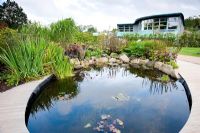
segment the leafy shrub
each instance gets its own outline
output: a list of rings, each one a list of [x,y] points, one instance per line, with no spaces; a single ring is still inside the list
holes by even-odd
[[[83,43],[89,45],[93,45],[98,43],[97,37],[93,36],[93,34],[88,32],[77,32],[75,36],[75,42],[78,43]]]
[[[97,57],[101,57],[102,53],[103,55],[103,50],[102,50],[99,48],[94,49],[90,48],[86,50],[86,55],[85,53],[86,58]]]
[[[165,62],[176,59],[177,54],[178,53],[171,50],[168,48],[166,43],[162,41],[145,40],[147,41],[135,42],[130,42],[128,45],[123,51],[129,55],[129,56],[133,56],[138,58],[142,58],[149,59],[155,61],[161,61]]]
[[[175,41],[177,36],[174,34],[169,33],[167,34],[150,34],[146,35],[134,34],[128,34],[124,36],[124,38],[131,42],[132,41],[136,41],[141,39],[142,40],[157,40],[164,41],[169,44],[173,44]]]
[[[75,44],[72,44],[68,45],[65,49],[65,54],[72,58],[75,58],[84,59],[85,55],[85,51],[86,49],[85,45]]]
[[[20,41],[20,43],[17,47],[13,47],[13,48],[8,47],[8,50],[2,49],[3,52],[4,53],[0,54],[0,59],[6,66],[7,70],[6,77],[8,85],[16,85],[21,81],[26,81],[38,78],[39,77],[50,73],[54,73],[58,78],[64,78],[64,77],[72,75],[72,68],[68,60],[64,55],[64,52],[62,48],[41,38],[37,39],[28,39]]]
[[[167,64],[172,66],[174,68],[172,69],[177,69],[179,67],[177,63],[173,60],[172,60],[168,62],[167,63]]]
[[[5,29],[1,29],[0,32],[0,48],[1,48],[5,49],[8,47],[6,46],[12,47],[16,45],[17,45],[18,41],[19,41],[19,37],[17,33],[18,32],[9,28],[3,28]],[[0,53],[1,53],[1,49],[0,49]]]
[[[98,46],[101,48],[108,54],[113,53],[111,52],[117,53],[121,53],[121,52],[126,45],[127,45],[127,43],[126,39],[115,37],[117,36],[109,35],[101,35],[99,36],[98,37],[98,44],[99,42]]]
[[[178,41],[179,45],[186,47],[200,47],[200,32],[184,32],[180,37],[179,35]]]

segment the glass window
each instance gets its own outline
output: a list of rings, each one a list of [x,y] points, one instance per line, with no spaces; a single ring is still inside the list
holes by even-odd
[[[148,30],[152,30],[153,26],[152,28],[153,23],[148,23]]]
[[[176,17],[170,17],[172,18],[168,18],[168,29],[177,29],[178,25],[178,18]]]

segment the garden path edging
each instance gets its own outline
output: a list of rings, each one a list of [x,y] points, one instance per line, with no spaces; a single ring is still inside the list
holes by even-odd
[[[45,77],[39,80],[35,81],[33,81],[20,85],[0,94],[0,133],[29,133],[25,123],[25,113],[27,105],[27,103],[30,97],[34,90],[37,90],[38,86],[38,85],[43,84],[43,82],[49,78],[51,76],[45,76]]]

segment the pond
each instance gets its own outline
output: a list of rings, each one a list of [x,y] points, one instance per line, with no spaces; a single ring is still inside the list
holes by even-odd
[[[44,89],[34,101],[30,109],[30,113],[28,114],[27,127],[30,133],[91,133],[99,132],[134,133],[177,133],[182,129],[188,118],[190,113],[190,108],[185,89],[181,83],[172,79],[167,83],[163,83],[158,79],[163,74],[150,70],[146,70],[130,69],[119,67],[103,67],[105,68],[92,69],[88,71],[83,71],[77,74],[77,76],[63,80],[53,80],[48,84],[46,85]]]

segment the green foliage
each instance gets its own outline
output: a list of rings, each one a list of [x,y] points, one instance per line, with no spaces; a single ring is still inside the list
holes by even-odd
[[[103,52],[104,51],[99,48],[95,48],[97,49],[90,49],[86,50],[85,58],[86,56],[86,58],[97,57],[101,57],[101,56]]]
[[[93,36],[92,33],[86,32],[77,32],[75,36],[75,42],[78,43],[82,43],[90,45],[93,45],[98,43],[97,37]]]
[[[9,28],[4,28],[6,29],[1,29],[0,32],[0,47],[1,48],[6,49],[8,47],[6,46],[12,47],[18,44],[19,38],[19,36],[16,31]],[[1,49],[0,50],[0,55],[2,51],[1,50]]]
[[[40,23],[33,22],[35,23],[29,23],[22,26],[18,29],[18,31],[22,36],[23,37],[30,37],[28,36],[34,37],[36,38],[41,37],[47,40],[50,40],[50,28],[48,28],[39,24]]]
[[[188,30],[192,31],[196,31],[200,29],[200,14],[199,16],[191,17],[185,19],[185,28]]]
[[[169,82],[170,81],[170,77],[167,75],[162,75],[161,80],[163,82]]]
[[[77,26],[75,24],[74,20],[70,18],[66,18],[68,19],[61,20],[55,23],[53,23],[50,25],[51,31],[51,40],[57,42],[66,43],[73,42],[74,40],[75,35],[78,30]]]
[[[18,6],[18,4],[14,1],[6,0],[8,1],[4,2],[1,6],[0,4],[0,20],[1,22],[5,22],[10,28],[17,28],[22,25],[26,23],[27,23],[27,15],[24,13],[22,8]]]
[[[177,52],[169,50],[166,43],[162,41],[145,40],[147,41],[133,42],[129,42],[128,46],[126,48],[125,47],[123,51],[129,55],[129,56],[133,56],[138,58],[142,58],[149,59],[154,61],[158,61],[167,62],[176,58]]]
[[[145,35],[135,34],[128,34],[124,36],[125,39],[129,41],[145,40],[156,40],[165,41],[165,43],[167,43],[169,45],[173,45],[173,44],[176,40],[177,35],[176,37],[176,35],[171,33],[166,33],[168,34],[149,34]]]
[[[64,53],[62,48],[56,45],[48,42],[44,39],[40,38],[38,39],[30,39],[22,40],[18,46],[12,48],[8,47],[8,50],[2,49],[3,53],[0,55],[0,59],[6,66],[8,70],[6,74],[6,77],[8,85],[16,85],[21,81],[26,81],[38,78],[39,77],[53,72],[58,78],[64,78],[64,77],[72,75],[72,68],[68,61],[69,60],[64,57]]]
[[[181,45],[183,47],[200,47],[200,32],[184,32],[180,37],[179,35],[178,41],[179,45]]]
[[[52,67],[51,65],[53,71],[52,71],[57,78],[59,79],[63,79],[69,76],[72,76],[73,74],[73,68],[71,64],[68,62],[70,62],[68,58],[65,56],[64,55],[64,49],[61,47],[55,44],[50,44],[47,49],[46,51],[46,55],[45,59],[48,64],[51,63]]]
[[[178,64],[173,60],[169,60],[171,61],[167,62],[167,64],[172,66],[174,68],[172,69],[176,69],[179,68]]]

